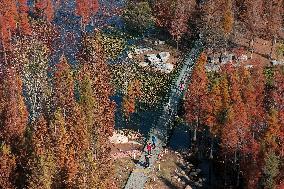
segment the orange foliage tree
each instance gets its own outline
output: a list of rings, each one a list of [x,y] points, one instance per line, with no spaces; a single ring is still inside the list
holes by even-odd
[[[206,54],[202,53],[199,58],[193,70],[191,83],[189,84],[184,105],[185,107],[186,114],[185,115],[186,120],[190,123],[193,123],[195,126],[193,139],[195,142],[196,138],[196,133],[198,128],[199,130],[199,125],[203,124],[205,121],[206,111],[206,107],[208,106],[206,97],[208,93],[208,79],[205,70],[206,58]]]

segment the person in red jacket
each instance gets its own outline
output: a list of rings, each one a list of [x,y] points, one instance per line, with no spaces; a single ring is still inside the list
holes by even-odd
[[[150,155],[151,153],[152,148],[151,143],[148,143],[146,147],[147,149],[148,154]]]

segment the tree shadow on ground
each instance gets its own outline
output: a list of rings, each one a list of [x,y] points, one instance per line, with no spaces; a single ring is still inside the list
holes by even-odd
[[[177,189],[178,187],[173,183],[169,180],[163,177],[159,177],[160,180],[167,186],[171,189]]]
[[[132,160],[134,163],[135,164],[139,164],[140,166],[144,166],[145,164],[145,163],[140,161],[136,159],[132,159]]]

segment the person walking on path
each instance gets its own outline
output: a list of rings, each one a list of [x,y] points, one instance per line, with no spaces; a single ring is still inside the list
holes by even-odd
[[[152,148],[155,149],[157,140],[155,136],[152,136]]]
[[[150,163],[149,162],[150,155],[147,155],[146,153],[145,158],[145,168],[149,167]]]
[[[151,153],[152,148],[151,143],[148,143],[146,148],[147,148],[148,155],[152,154]]]

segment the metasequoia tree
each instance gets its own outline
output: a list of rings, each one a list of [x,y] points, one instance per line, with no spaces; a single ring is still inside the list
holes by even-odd
[[[272,57],[273,49],[277,41],[276,41],[280,33],[280,30],[283,25],[283,0],[274,0],[270,1],[264,1],[265,3],[265,8],[266,6],[265,12],[266,18],[265,16],[266,21],[266,25],[267,25],[266,29],[267,31],[266,32],[268,36],[271,40],[271,49],[269,54],[269,58],[272,59]]]
[[[223,16],[224,5],[225,5],[223,1],[218,1],[211,0],[204,2],[201,6],[200,15],[201,13],[201,20],[198,26],[199,27],[199,31],[203,36],[203,40],[205,40],[205,43],[208,48],[212,48],[214,54],[214,50],[215,50],[220,47],[224,47],[226,43],[224,36],[223,27],[224,26],[222,22]]]
[[[5,101],[2,113],[2,121],[1,119],[2,125],[0,135],[1,139],[5,141],[8,144],[12,145],[12,149],[18,142],[22,142],[28,119],[28,113],[25,104],[22,89],[22,82],[20,77],[14,67],[11,66],[6,68],[6,72],[3,84],[4,86],[4,97]]]
[[[19,15],[19,24],[20,32],[21,32],[25,35],[29,35],[31,34],[31,30],[28,18],[28,14],[29,8],[27,4],[27,0],[18,0],[18,4],[19,8],[18,7]]]
[[[129,115],[135,112],[135,101],[142,95],[141,88],[141,82],[139,80],[135,79],[136,80],[131,81],[128,86],[126,95],[123,98],[123,110],[125,115],[127,119],[131,116]]]
[[[56,106],[61,108],[63,112],[64,117],[69,116],[67,115],[72,115],[72,110],[75,105],[74,90],[74,81],[73,74],[69,65],[64,55],[60,58],[60,63],[56,65],[57,69],[54,76],[54,87],[55,99],[54,99]]]
[[[246,27],[250,33],[249,36],[250,36],[250,40],[249,45],[251,53],[251,59],[254,52],[254,44],[255,38],[257,35],[257,34],[261,29],[263,14],[264,7],[263,2],[262,0],[254,0],[256,1],[249,0],[245,0],[244,2],[245,10],[242,16],[242,20],[244,21]]]
[[[206,113],[206,106],[207,101],[206,98],[208,91],[208,79],[205,70],[206,58],[206,54],[202,53],[199,58],[193,70],[191,83],[189,84],[184,105],[185,106],[185,110],[186,112],[185,117],[187,121],[194,124],[194,135],[193,139],[195,142],[196,138],[196,134],[198,128],[199,130],[199,125],[203,124],[205,120],[204,120]]]
[[[49,130],[48,125],[44,117],[40,116],[32,125],[32,135],[31,142],[32,154],[29,163],[29,167],[31,171],[28,181],[28,188],[32,189],[39,188],[51,188],[53,183],[53,178],[55,175],[56,169],[55,154],[53,148],[53,143],[51,135],[51,131]]]
[[[211,143],[210,154],[210,158],[213,158],[213,150],[214,138],[221,134],[221,126],[220,117],[222,110],[222,98],[221,91],[220,82],[215,80],[211,85],[212,85],[207,98],[208,98],[207,108],[206,113],[206,119],[205,124],[210,127],[209,128],[211,135]]]
[[[178,48],[178,43],[182,36],[182,35],[186,33],[188,29],[188,23],[189,17],[190,17],[192,12],[191,11],[195,8],[195,4],[190,1],[179,0],[176,2],[176,6],[175,8],[173,17],[171,19],[171,23],[169,27],[169,31],[170,33],[173,37],[177,44],[177,50]]]
[[[128,2],[127,7],[123,15],[123,18],[125,22],[127,27],[129,30],[137,32],[142,33],[153,25],[153,20],[152,11],[148,2],[140,2],[138,3]]]
[[[0,147],[0,187],[3,188],[12,189],[16,188],[14,185],[13,176],[16,166],[16,160],[15,156],[11,153],[11,149],[10,146],[4,143],[2,143]]]
[[[35,0],[34,4],[35,6],[35,8],[38,14],[42,17],[48,22],[51,22],[53,20],[54,14],[54,10],[53,1],[51,0]]]
[[[160,0],[156,1],[153,8],[156,20],[155,19],[156,24],[160,27],[166,28],[170,28],[172,18],[173,18],[174,13],[176,4],[175,5],[175,1],[167,0]]]
[[[97,175],[101,185],[100,187],[114,187],[111,177],[111,170],[112,162],[109,155],[110,151],[110,145],[108,137],[112,135],[114,127],[114,116],[115,104],[110,98],[113,94],[113,90],[110,84],[110,74],[108,66],[105,61],[106,61],[103,49],[98,38],[98,34],[94,38],[90,39],[91,43],[87,44],[89,48],[85,62],[86,62],[88,68],[92,74],[89,75],[91,82],[90,84],[93,92],[92,97],[92,101],[94,102],[93,115],[93,121],[94,121],[92,130],[94,139],[94,153],[97,164],[97,169],[100,170],[98,175]]]
[[[223,18],[223,28],[224,36],[226,39],[228,44],[228,38],[231,33],[232,33],[234,25],[234,19],[232,7],[232,0],[228,0],[225,4],[225,8]]]
[[[85,26],[90,22],[92,16],[93,16],[98,12],[99,8],[99,4],[98,0],[76,0],[76,14],[81,17],[81,25],[83,29],[84,30],[85,30]]]

